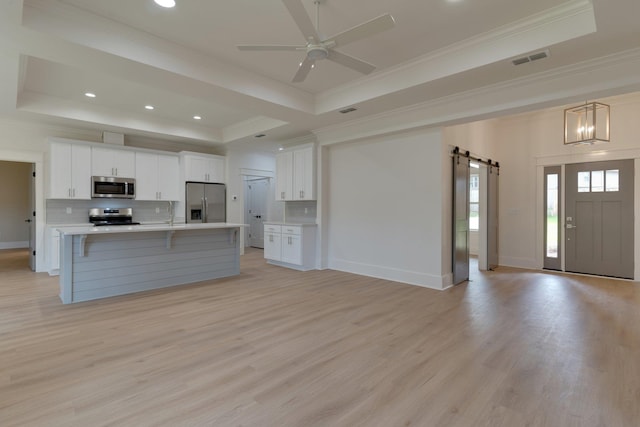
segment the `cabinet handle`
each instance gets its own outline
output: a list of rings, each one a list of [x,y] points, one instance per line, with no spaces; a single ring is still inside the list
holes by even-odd
[[[118,168],[115,168],[115,175],[118,176]]]
[[[299,193],[300,196],[299,196],[301,199],[304,198],[304,191],[302,190],[300,190]]]
[[[68,197],[71,197],[71,188],[69,188],[68,191]]]
[[[76,195],[75,187],[72,191],[72,196],[75,197]]]
[[[161,200],[162,200],[162,196],[161,192],[158,192],[158,199]]]
[[[281,192],[281,199],[284,199],[285,197],[285,192]]]

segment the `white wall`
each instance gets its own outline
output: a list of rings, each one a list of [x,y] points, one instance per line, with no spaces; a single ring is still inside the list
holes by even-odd
[[[327,237],[329,268],[441,289],[450,285],[450,253],[443,244],[450,246],[450,219],[444,217],[451,208],[446,202],[450,188],[450,162],[439,130],[428,130],[328,146],[326,157],[325,197]]]
[[[13,162],[0,161],[0,205],[0,249],[8,248],[27,247],[29,238],[28,226],[24,221],[30,217],[30,207],[31,163]]]

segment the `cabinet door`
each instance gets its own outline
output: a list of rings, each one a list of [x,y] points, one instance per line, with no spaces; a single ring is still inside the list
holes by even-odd
[[[208,166],[208,178],[209,182],[220,183],[225,183],[225,164],[224,159],[215,159],[209,159]]]
[[[292,172],[293,160],[293,152],[287,152],[276,155],[276,201],[292,200],[293,186]]]
[[[115,172],[115,176],[129,178],[135,177],[135,153],[131,151],[119,150],[114,150],[113,157]]]
[[[208,182],[207,177],[209,165],[208,164],[208,159],[194,156],[189,156],[186,160],[186,181]]]
[[[71,187],[72,189],[71,176],[72,167],[71,158],[71,144],[61,143],[50,143],[49,164],[49,197],[56,199],[64,199],[71,198]]]
[[[158,200],[158,155],[147,153],[136,153],[135,159],[136,181],[136,200]]]
[[[76,199],[91,199],[91,149],[89,146],[77,145],[72,145],[71,154],[71,169],[72,197]]]
[[[92,147],[92,153],[93,175],[98,176],[116,176],[130,178],[135,176],[135,153],[130,151],[99,147]]]
[[[179,167],[179,157],[163,155],[157,155],[157,186],[160,200],[171,201],[176,201],[180,200]]]
[[[314,178],[315,172],[313,157],[313,147],[293,151],[293,190],[292,195],[294,200],[315,200]]]
[[[302,265],[302,240],[300,235],[288,234],[282,234],[282,252],[281,261],[286,262],[291,264]]]
[[[281,260],[282,253],[281,240],[281,234],[272,232],[264,232],[264,258],[277,261]]]

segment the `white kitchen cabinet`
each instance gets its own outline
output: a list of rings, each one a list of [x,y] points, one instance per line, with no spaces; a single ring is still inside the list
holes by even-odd
[[[107,176],[131,178],[135,177],[135,152],[127,150],[114,148],[102,147],[92,147],[91,151],[92,163],[92,175],[97,176]]]
[[[167,155],[142,152],[138,152],[135,156],[136,200],[157,201],[155,200],[170,201],[176,201],[180,200],[179,163],[179,158],[174,155]]]
[[[49,166],[48,170],[49,178],[49,186],[48,197],[52,199],[91,199],[91,147],[86,145],[79,145],[63,142],[51,142],[49,146]]]
[[[281,260],[282,255],[281,236],[281,225],[264,225],[264,258],[278,261]]]
[[[315,252],[316,224],[295,225],[285,224],[281,225],[265,223],[264,228],[264,257],[272,264],[304,271],[308,270],[315,269]]]
[[[282,201],[291,200],[293,199],[293,152],[284,152],[276,155],[276,200]]]
[[[310,146],[280,153],[276,157],[276,200],[286,201],[315,200],[316,172],[314,150],[314,146]]]
[[[315,200],[315,174],[314,147],[308,147],[293,151],[293,200]]]
[[[192,153],[182,155],[184,165],[185,181],[209,182],[214,183],[225,183],[225,158],[221,156],[209,155],[204,155]]]

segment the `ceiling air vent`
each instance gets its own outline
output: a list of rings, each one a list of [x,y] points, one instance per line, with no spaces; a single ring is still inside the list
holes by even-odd
[[[526,63],[531,62],[549,57],[550,56],[550,52],[547,48],[546,50],[530,54],[529,55],[518,58],[512,60],[513,65],[520,65]]]
[[[340,113],[345,114],[358,110],[355,108],[351,107],[340,110],[339,111]]]

